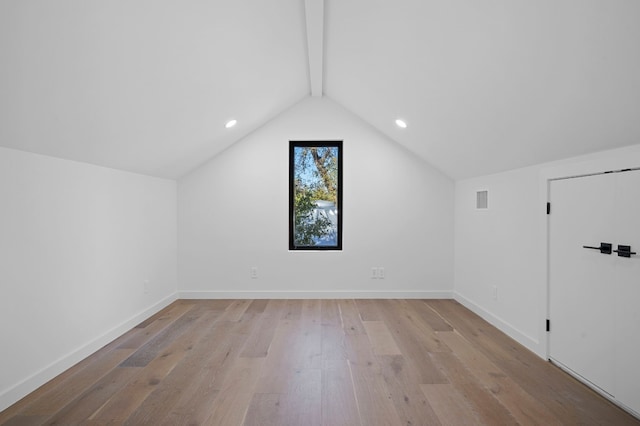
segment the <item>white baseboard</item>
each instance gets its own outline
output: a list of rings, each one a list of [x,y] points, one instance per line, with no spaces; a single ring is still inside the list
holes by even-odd
[[[119,324],[100,336],[88,342],[72,352],[58,359],[39,371],[33,374],[17,384],[10,387],[0,393],[0,411],[4,410],[55,377],[103,347],[164,308],[176,300],[178,295],[174,293]]]
[[[478,305],[457,292],[453,292],[453,299],[457,301],[464,306],[481,317],[492,325],[497,328],[522,345],[539,356],[545,359],[545,354],[540,353],[541,350],[539,341],[527,335],[500,318],[484,309]]]
[[[444,290],[442,291],[395,291],[391,292],[387,291],[180,291],[178,294],[180,299],[449,299],[453,298],[453,292]]]

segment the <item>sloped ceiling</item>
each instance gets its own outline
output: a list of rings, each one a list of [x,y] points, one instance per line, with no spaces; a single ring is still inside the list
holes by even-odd
[[[329,97],[455,179],[475,176],[640,142],[640,3],[636,0],[446,0],[236,0],[232,1],[160,0],[2,0],[0,4],[0,145],[162,177],[178,178],[312,93]],[[400,130],[394,124],[395,118],[404,118],[409,128]],[[224,124],[235,117],[238,126],[225,130]]]
[[[0,143],[4,146],[158,176],[175,178],[190,170],[308,95],[309,83],[306,49],[304,4],[299,0],[240,0],[218,1],[168,0],[0,0]],[[239,121],[237,127],[227,130],[224,124],[233,117]]]

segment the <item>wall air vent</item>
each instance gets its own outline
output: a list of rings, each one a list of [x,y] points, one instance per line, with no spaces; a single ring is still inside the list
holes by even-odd
[[[482,191],[477,191],[476,195],[476,209],[488,209],[488,193],[487,189]]]

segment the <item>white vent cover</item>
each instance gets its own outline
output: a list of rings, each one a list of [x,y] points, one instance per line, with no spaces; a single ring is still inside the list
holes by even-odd
[[[488,207],[488,193],[487,189],[482,191],[477,191],[476,205],[476,209],[487,209]]]

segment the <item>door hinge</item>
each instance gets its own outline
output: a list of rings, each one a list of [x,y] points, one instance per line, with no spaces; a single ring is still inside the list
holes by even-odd
[[[548,318],[546,321],[546,331],[549,332],[550,332],[550,321]]]
[[[551,203],[549,202],[548,201],[546,207],[547,215],[549,215],[551,211]]]

